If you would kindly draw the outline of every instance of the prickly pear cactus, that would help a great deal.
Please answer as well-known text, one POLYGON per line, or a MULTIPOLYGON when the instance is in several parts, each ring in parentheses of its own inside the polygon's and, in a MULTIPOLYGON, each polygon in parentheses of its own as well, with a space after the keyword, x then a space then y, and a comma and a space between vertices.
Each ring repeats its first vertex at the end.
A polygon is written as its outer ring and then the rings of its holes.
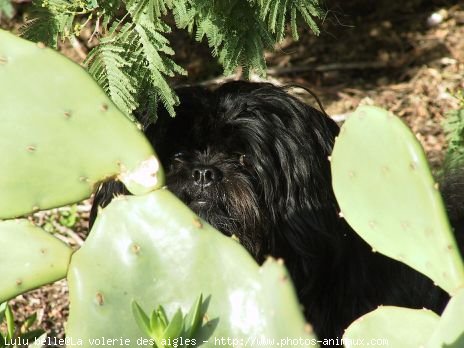
POLYGON ((70 248, 50 234, 35 226, 29 220, 11 220, 0 222, 0 244, 2 247, 0 254, 0 260, 1 270, 0 303, 27 291, 48 283, 64 278, 67 272, 72 252, 70 248))
POLYGON ((438 188, 429 170, 423 150, 414 136, 403 122, 389 112, 376 107, 361 106, 344 124, 336 141, 331 160, 334 192, 341 208, 341 213, 358 234, 370 244, 374 250, 405 263, 433 279, 437 284, 451 294, 464 285, 464 267, 454 240, 438 188))
POLYGON ((439 321, 440 317, 430 310, 422 309, 421 310, 389 306, 382 306, 377 309, 359 318, 346 329, 343 337, 346 348, 368 345, 374 343, 374 345, 407 348, 420 347, 424 347, 429 338, 439 321))
MULTIPOLYGON (((83 339, 84 344, 95 338, 129 338, 133 347, 137 346, 137 340, 144 335, 132 313, 132 305, 134 301, 147 313, 162 305, 170 319, 180 308, 183 314, 188 312, 199 295, 203 294, 207 307, 203 323, 196 338, 198 346, 213 347, 216 340, 232 338, 244 345, 247 340, 294 340, 292 346, 305 348, 312 337, 310 326, 304 323, 288 274, 281 262, 269 260, 260 268, 241 246, 234 240, 224 236, 202 221, 169 191, 163 189, 141 196, 119 197, 101 212, 85 245, 73 256, 68 276, 70 292, 70 314, 67 333, 68 338, 83 339)), ((221 345, 233 347, 233 342, 225 343, 221 345)), ((273 346, 277 344, 268 342, 263 346, 273 346)))
POLYGON ((20 39, 5 31, 0 30, 0 153, 1 164, 0 183, 0 219, 16 217, 38 210, 65 205, 89 197, 100 180, 119 175, 133 193, 144 193, 163 185, 162 176, 159 164, 150 145, 143 135, 131 121, 121 113, 83 69, 60 54, 39 44, 20 39))
POLYGON ((456 295, 452 297, 444 311, 437 326, 430 339, 425 346, 426 348, 445 347, 453 347, 460 348, 464 347, 464 288, 461 288, 456 295))
POLYGON ((347 328, 343 337, 346 347, 359 346, 359 342, 370 343, 375 342, 379 345, 387 345, 392 347, 413 348, 421 347, 428 348, 440 348, 445 347, 462 348, 462 340, 464 336, 464 324, 462 319, 464 318, 464 288, 461 288, 450 300, 441 317, 430 311, 425 309, 420 310, 388 306, 382 306, 375 310, 359 318, 347 328), (379 339, 383 339, 384 343, 380 344, 379 339))

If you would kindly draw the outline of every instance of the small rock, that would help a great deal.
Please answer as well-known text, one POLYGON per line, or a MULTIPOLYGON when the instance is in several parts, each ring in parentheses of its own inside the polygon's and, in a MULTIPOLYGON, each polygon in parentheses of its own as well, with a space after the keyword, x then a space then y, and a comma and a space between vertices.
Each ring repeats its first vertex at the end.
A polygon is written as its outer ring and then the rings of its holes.
POLYGON ((443 22, 448 16, 448 12, 446 10, 442 9, 438 11, 431 14, 427 19, 427 24, 429 27, 433 27, 437 26, 443 22))

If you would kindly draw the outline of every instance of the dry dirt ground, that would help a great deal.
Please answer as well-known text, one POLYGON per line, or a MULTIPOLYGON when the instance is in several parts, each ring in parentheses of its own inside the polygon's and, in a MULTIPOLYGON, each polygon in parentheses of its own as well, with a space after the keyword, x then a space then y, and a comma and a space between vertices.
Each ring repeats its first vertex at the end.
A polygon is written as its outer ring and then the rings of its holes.
MULTIPOLYGON (((327 1, 328 12, 319 37, 315 37, 305 29, 301 29, 301 38, 299 42, 286 41, 273 52, 266 53, 269 68, 268 80, 280 84, 300 84, 309 88, 319 96, 328 114, 341 121, 362 102, 376 104, 394 112, 408 123, 421 141, 434 168, 439 167, 446 147, 441 124, 447 112, 459 104, 452 94, 464 87, 464 2, 410 0, 401 2, 354 0, 341 5, 336 1, 327 1)), ((64 280, 54 284, 18 297, 11 303, 19 318, 27 313, 38 312, 38 324, 52 336, 63 337, 63 325, 68 313, 67 288, 64 280)), ((225 79, 220 77, 220 68, 208 54, 207 46, 195 43, 184 34, 174 33, 172 38, 178 62, 189 70, 189 81, 212 86, 225 79)), ((56 235, 77 248, 87 234, 87 225, 89 201, 78 205, 77 221, 71 229, 60 225, 59 218, 63 211, 54 210, 33 217, 39 224, 51 226, 56 235)), ((84 38, 80 43, 62 44, 62 51, 76 61, 81 62, 88 49, 84 38)), ((317 105, 311 96, 304 93, 299 95, 313 105, 317 105)), ((12 28, 11 24, 3 20, 0 25, 12 28)), ((172 83, 183 83, 187 80, 179 80, 172 83)))

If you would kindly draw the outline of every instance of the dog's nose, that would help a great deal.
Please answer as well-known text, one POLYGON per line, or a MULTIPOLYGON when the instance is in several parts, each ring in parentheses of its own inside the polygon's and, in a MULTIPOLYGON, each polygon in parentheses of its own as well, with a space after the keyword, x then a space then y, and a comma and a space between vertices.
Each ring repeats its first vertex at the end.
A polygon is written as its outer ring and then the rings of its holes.
POLYGON ((201 186, 205 188, 216 182, 220 181, 222 177, 222 173, 216 168, 212 166, 196 166, 192 171, 192 176, 194 183, 201 186))

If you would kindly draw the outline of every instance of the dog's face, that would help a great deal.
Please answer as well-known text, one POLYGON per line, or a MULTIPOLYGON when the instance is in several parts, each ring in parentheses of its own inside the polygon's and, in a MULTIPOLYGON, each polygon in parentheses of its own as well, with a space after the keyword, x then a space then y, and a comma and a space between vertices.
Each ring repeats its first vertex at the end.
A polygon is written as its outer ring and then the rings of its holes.
POLYGON ((259 260, 272 252, 279 241, 274 231, 283 227, 298 209, 311 205, 310 209, 322 210, 330 192, 326 192, 322 185, 330 188, 330 174, 327 157, 331 149, 335 133, 339 130, 326 116, 300 102, 278 88, 268 85, 237 82, 224 85, 214 93, 198 88, 189 88, 178 90, 181 103, 175 119, 162 114, 157 123, 146 130, 147 136, 153 142, 167 174, 167 187, 196 213, 226 235, 235 235, 246 248, 259 260))

